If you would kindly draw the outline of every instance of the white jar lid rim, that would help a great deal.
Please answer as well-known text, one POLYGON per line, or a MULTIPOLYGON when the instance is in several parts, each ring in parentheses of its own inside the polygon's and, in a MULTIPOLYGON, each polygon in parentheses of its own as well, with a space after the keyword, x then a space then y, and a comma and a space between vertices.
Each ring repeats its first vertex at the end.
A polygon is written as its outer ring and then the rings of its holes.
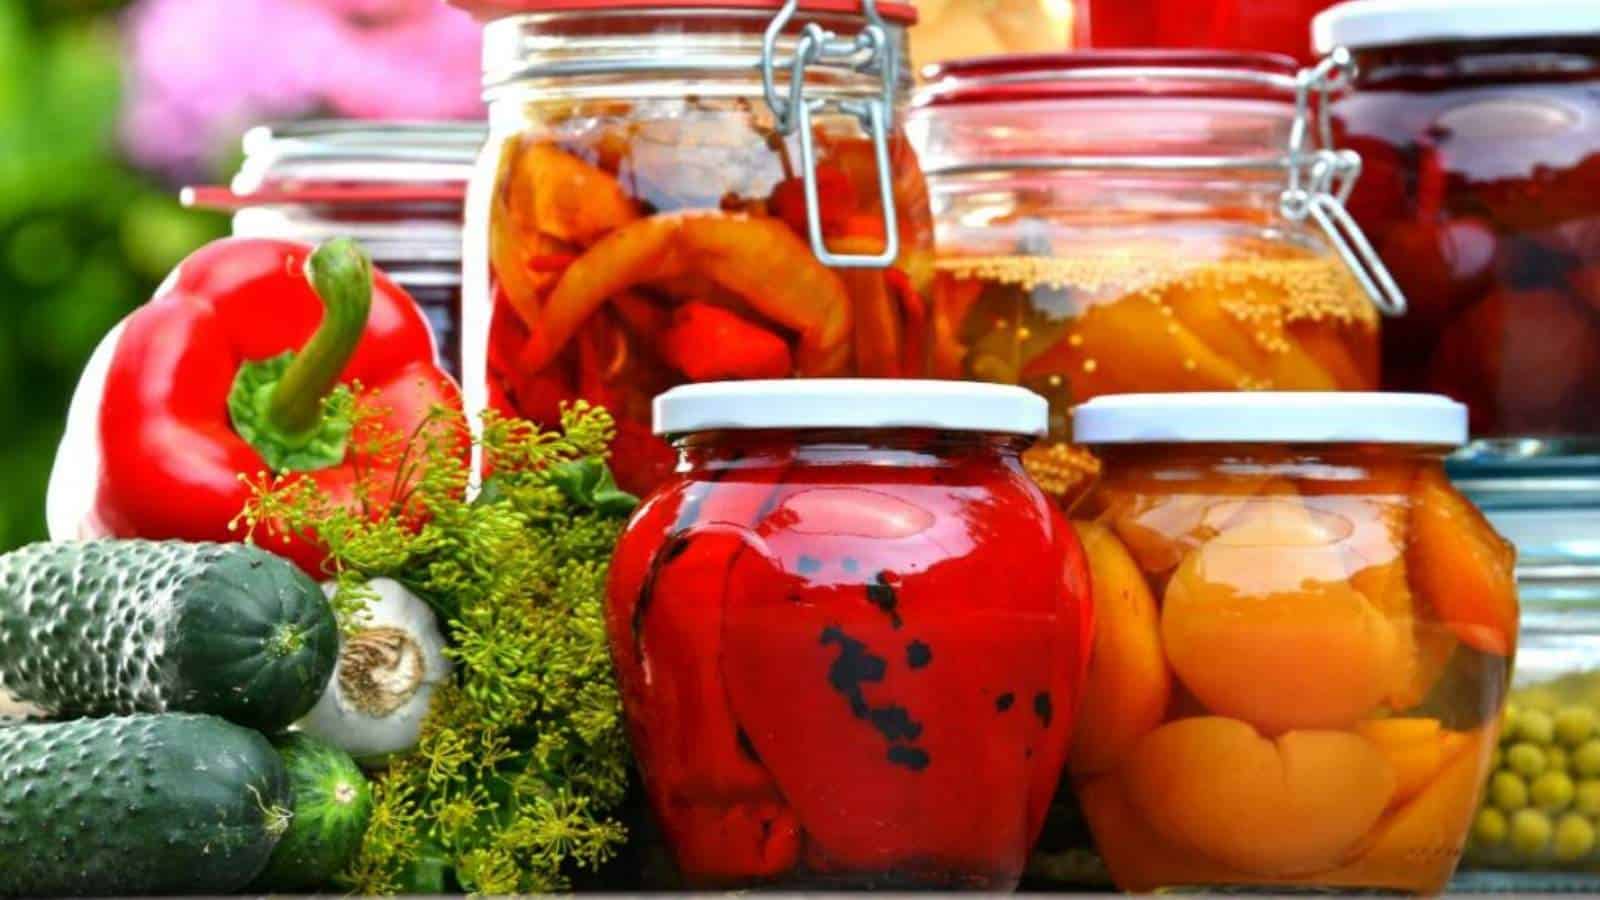
POLYGON ((717 430, 805 429, 927 429, 1035 436, 1047 432, 1048 414, 1045 398, 1019 387, 973 382, 891 379, 848 379, 840 378, 709 382, 675 387, 654 400, 654 433, 672 435, 717 430))
POLYGON ((1593 0, 1368 0, 1353 0, 1329 8, 1312 19, 1312 43, 1318 53, 1327 53, 1339 45, 1352 49, 1422 43, 1593 35, 1600 33, 1600 2, 1593 0))
POLYGON ((1368 443, 1456 447, 1467 440, 1467 412, 1465 406, 1442 395, 1366 392, 1199 392, 1195 393, 1134 394, 1097 397, 1076 408, 1073 414, 1074 440, 1087 445, 1146 443, 1268 443, 1277 444, 1368 443))

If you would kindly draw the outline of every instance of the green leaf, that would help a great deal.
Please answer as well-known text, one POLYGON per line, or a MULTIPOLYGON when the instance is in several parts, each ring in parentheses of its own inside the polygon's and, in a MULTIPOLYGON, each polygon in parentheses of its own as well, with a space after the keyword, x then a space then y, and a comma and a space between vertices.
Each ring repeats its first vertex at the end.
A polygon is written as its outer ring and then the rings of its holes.
POLYGON ((549 474, 550 479, 569 501, 597 511, 604 515, 626 517, 639 503, 638 497, 619 489, 608 465, 599 457, 588 457, 583 459, 568 461, 552 467, 549 474))

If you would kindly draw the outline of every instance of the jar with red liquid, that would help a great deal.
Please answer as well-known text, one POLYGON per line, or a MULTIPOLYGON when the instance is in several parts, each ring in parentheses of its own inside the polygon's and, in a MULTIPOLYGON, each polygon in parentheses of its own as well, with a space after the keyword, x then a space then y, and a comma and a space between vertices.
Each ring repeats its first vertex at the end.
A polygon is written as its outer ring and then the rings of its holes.
POLYGON ((671 437, 679 461, 673 474, 641 503, 617 546, 609 581, 608 626, 634 752, 657 819, 688 884, 699 887, 1010 889, 1016 885, 1062 771, 1081 694, 1094 618, 1081 546, 1062 516, 1022 469, 1020 452, 1045 426, 1045 402, 1021 388, 958 382, 827 379, 714 383, 677 387, 655 401, 655 430, 671 437))
POLYGON ((375 264, 416 299, 428 317, 444 366, 457 375, 461 300, 462 218, 466 185, 486 130, 478 124, 442 122, 387 123, 345 120, 324 120, 255 127, 244 136, 244 162, 229 187, 203 186, 184 189, 183 203, 231 212, 235 236, 283 239, 315 243, 339 236, 355 237, 372 256, 375 264))
POLYGON ((934 376, 1021 384, 1045 396, 1052 406, 1051 435, 1027 460, 1039 481, 1069 504, 1091 482, 1094 457, 1069 443, 1071 407, 1097 396, 1127 392, 1367 390, 1377 387, 1379 315, 1404 304, 1340 204, 1360 161, 1334 145, 1322 126, 1323 96, 1348 74, 1339 63, 1302 71, 1289 58, 1265 54, 1143 50, 989 57, 932 67, 914 102, 910 131, 929 179, 939 245, 930 362, 934 376))
POLYGON ((605 0, 455 0, 485 18, 485 80, 491 132, 469 200, 463 383, 469 409, 494 408, 553 425, 562 404, 580 398, 608 408, 619 422, 613 464, 621 486, 642 493, 669 476, 675 454, 650 432, 650 400, 675 385, 700 381, 832 376, 904 377, 923 374, 932 265, 932 229, 923 179, 903 135, 901 114, 910 86, 904 32, 916 15, 910 4, 864 0, 706 0, 700 3, 605 0))
MULTIPOLYGON (((1360 70, 1349 91, 1332 106, 1342 141, 1361 153, 1366 168, 1350 206, 1411 301, 1409 313, 1384 332, 1384 381, 1386 388, 1445 392, 1469 405, 1473 439, 1460 473, 1474 477, 1559 470, 1600 485, 1600 115, 1600 4, 1579 0, 1522 3, 1482 0, 1387 0, 1341 4, 1316 20, 1316 44, 1322 51, 1349 50, 1360 70)), ((1569 491, 1540 489, 1558 503, 1569 491)))
POLYGON ((1076 0, 1073 19, 1074 43, 1078 48, 1111 49, 1158 48, 1273 52, 1292 56, 1304 63, 1314 62, 1309 39, 1309 27, 1312 17, 1338 0, 1076 0))

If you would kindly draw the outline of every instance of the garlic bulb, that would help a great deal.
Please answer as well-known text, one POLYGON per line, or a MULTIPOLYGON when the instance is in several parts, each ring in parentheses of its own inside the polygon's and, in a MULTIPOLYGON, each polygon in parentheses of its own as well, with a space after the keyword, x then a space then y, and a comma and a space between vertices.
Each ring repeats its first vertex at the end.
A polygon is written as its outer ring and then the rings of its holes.
MULTIPOLYGON (((435 687, 449 677, 453 666, 444 653, 445 642, 432 608, 395 580, 380 577, 367 584, 377 597, 369 601, 357 629, 342 640, 337 668, 320 701, 298 724, 299 729, 335 744, 362 762, 380 762, 386 756, 415 748, 435 687)), ((322 587, 331 598, 337 587, 331 581, 322 587)))

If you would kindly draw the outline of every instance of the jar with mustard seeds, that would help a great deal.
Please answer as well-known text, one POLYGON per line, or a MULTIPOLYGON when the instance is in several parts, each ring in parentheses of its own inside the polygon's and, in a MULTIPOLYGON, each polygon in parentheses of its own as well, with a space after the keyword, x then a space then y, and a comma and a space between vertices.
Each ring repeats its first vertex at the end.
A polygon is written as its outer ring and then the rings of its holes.
POLYGON ((1404 299, 1341 204, 1360 169, 1359 158, 1332 145, 1321 99, 1347 81, 1346 57, 1303 71, 1288 57, 1264 54, 1187 51, 1087 51, 1061 54, 983 58, 931 67, 907 125, 929 178, 939 256, 930 323, 930 367, 935 376, 1022 384, 1050 400, 1052 436, 1029 453, 1029 468, 1042 486, 1071 503, 1099 468, 1092 454, 1069 443, 1069 409, 1096 396, 1136 392, 1374 389, 1377 382, 1380 316, 1404 310, 1404 299))

